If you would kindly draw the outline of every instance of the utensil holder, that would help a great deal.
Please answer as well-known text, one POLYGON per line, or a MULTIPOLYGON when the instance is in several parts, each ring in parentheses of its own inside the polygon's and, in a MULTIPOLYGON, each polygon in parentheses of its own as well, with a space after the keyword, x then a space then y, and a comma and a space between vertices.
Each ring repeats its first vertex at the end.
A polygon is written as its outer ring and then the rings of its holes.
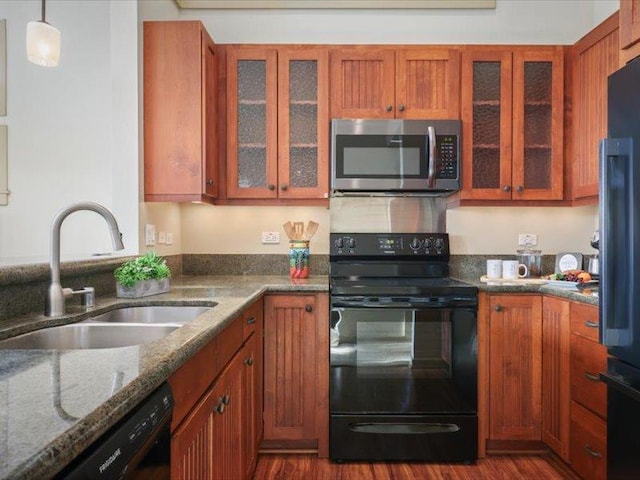
POLYGON ((309 274, 309 240, 291 240, 289 243, 289 253, 290 275, 291 278, 308 278, 309 274))

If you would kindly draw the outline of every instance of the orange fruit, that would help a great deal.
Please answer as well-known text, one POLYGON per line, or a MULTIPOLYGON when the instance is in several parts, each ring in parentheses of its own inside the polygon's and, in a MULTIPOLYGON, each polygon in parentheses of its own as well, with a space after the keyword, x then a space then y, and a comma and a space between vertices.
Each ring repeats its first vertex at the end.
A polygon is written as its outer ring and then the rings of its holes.
POLYGON ((582 272, 577 275, 578 281, 583 282, 583 283, 586 282, 590 281, 592 277, 591 276, 588 272, 582 272))

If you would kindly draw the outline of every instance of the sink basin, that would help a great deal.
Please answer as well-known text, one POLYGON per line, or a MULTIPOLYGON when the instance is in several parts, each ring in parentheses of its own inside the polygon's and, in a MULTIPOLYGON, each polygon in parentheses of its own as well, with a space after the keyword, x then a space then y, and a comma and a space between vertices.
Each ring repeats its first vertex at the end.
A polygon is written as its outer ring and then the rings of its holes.
POLYGON ((87 322, 128 323, 159 324, 174 323, 183 324, 191 320, 212 308, 208 306, 134 306, 121 308, 104 313, 88 319, 87 322))
POLYGON ((183 325, 166 323, 162 324, 119 324, 84 322, 46 328, 0 341, 0 349, 20 349, 41 350, 50 349, 63 350, 112 348, 144 344, 160 339, 183 325))

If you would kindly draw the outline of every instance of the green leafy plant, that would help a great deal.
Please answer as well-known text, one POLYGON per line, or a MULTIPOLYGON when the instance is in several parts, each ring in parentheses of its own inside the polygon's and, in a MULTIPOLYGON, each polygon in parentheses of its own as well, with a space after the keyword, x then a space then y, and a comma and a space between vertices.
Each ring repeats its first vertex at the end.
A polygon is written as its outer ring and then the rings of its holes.
POLYGON ((144 255, 127 261, 114 271, 114 276, 117 282, 124 287, 132 287, 137 281, 149 280, 153 279, 158 280, 165 278, 170 277, 171 273, 165 259, 159 256, 154 252, 149 252, 144 255))

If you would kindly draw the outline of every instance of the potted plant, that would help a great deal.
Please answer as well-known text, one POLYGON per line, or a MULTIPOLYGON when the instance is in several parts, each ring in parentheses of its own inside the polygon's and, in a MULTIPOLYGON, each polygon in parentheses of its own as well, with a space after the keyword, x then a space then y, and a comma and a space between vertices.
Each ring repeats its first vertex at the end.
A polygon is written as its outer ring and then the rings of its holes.
POLYGON ((117 293, 117 297, 132 298, 136 298, 168 292, 170 287, 169 278, 171 273, 165 259, 159 256, 154 252, 149 252, 144 255, 127 261, 114 271, 114 276, 116 280, 117 293))

